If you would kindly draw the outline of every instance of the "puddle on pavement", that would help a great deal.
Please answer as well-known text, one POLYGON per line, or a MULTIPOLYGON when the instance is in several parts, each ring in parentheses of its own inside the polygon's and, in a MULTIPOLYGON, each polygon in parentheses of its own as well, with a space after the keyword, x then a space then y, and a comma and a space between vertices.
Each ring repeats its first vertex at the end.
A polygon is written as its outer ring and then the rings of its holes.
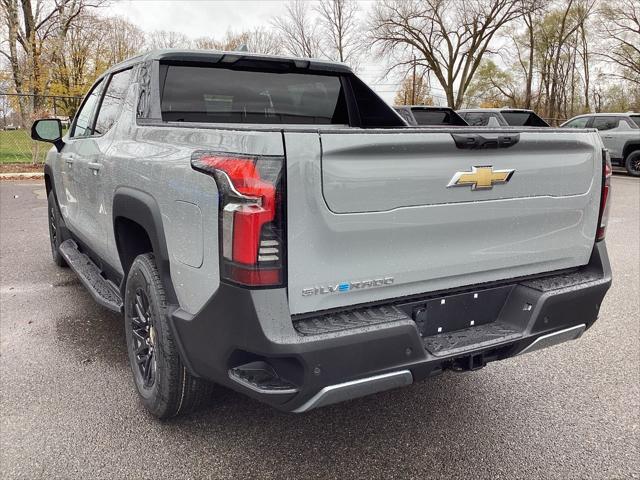
POLYGON ((90 309, 85 316, 63 316, 55 320, 56 341, 65 347, 65 351, 71 352, 77 362, 83 365, 99 362, 104 363, 119 369, 127 366, 127 356, 124 331, 122 318, 118 315, 107 311, 90 309))

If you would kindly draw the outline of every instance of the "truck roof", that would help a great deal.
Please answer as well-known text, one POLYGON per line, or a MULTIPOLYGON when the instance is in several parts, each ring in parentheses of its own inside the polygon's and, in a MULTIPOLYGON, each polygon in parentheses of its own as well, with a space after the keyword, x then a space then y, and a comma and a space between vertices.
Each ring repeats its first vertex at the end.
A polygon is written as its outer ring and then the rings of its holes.
POLYGON ((598 113, 586 113, 578 115, 576 115, 571 118, 575 118, 587 116, 635 116, 640 115, 640 113, 634 112, 600 112, 598 113))
POLYGON ((536 113, 530 109, 519 108, 503 107, 498 108, 474 108, 460 109, 456 111, 459 112, 503 112, 507 111, 510 112, 521 112, 536 113))
POLYGON ((216 64, 221 63, 231 65, 244 61, 253 62, 272 62, 275 66, 287 64, 294 64, 296 68, 307 69, 314 71, 325 71, 351 73, 351 68, 342 63, 315 59, 290 56, 272 55, 255 53, 232 51, 177 49, 155 49, 133 57, 111 67, 108 71, 118 70, 143 61, 164 61, 210 63, 216 64))

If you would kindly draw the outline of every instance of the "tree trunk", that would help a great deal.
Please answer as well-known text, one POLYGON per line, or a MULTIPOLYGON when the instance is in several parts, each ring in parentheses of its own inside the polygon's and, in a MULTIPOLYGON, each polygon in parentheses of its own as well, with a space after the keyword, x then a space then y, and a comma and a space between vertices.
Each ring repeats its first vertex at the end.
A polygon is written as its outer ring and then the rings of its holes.
POLYGON ((526 90, 525 95, 524 108, 531 109, 532 99, 532 90, 533 80, 534 62, 535 46, 534 29, 533 20, 530 14, 527 17, 527 24, 529 36, 529 62, 526 81, 526 90))
MULTIPOLYGON (((17 5, 16 0, 8 0, 4 5, 7 17, 8 34, 9 44, 9 60, 16 93, 20 95, 25 93, 23 71, 20 65, 17 48, 19 21, 17 5)), ((30 114, 28 105, 29 101, 28 97, 24 96, 18 96, 18 105, 20 113, 20 126, 24 127, 30 114)))
POLYGON ((583 61, 584 77, 584 92, 585 100, 584 111, 589 113, 590 109, 590 101, 589 96, 590 82, 589 61, 588 42, 587 42, 585 29, 584 22, 581 26, 582 54, 583 61))

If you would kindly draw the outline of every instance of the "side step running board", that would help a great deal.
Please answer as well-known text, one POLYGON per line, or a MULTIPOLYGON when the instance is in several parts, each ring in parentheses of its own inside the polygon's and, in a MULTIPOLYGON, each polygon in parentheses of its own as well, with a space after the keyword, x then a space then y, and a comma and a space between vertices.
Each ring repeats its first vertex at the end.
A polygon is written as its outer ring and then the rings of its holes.
POLYGON ((103 277, 99 268, 88 256, 80 252, 76 243, 69 238, 60 245, 59 250, 69 266, 78 276, 81 281, 91 294, 96 301, 103 306, 115 312, 121 313, 123 310, 123 302, 116 286, 103 277))

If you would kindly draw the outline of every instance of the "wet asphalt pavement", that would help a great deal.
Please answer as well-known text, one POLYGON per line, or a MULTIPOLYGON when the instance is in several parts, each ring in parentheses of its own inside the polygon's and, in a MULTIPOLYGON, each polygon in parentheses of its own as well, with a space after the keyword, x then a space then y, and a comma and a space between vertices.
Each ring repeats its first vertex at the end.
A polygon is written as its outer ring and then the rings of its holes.
POLYGON ((405 388, 298 415, 283 413, 220 387, 206 409, 186 417, 160 423, 145 413, 137 401, 126 357, 122 319, 95 304, 71 271, 54 267, 49 252, 44 185, 38 182, 1 182, 0 191, 0 478, 389 478, 640 478, 640 180, 618 175, 613 178, 614 203, 607 238, 615 284, 603 303, 598 323, 578 341, 491 365, 475 373, 448 374, 405 388))

